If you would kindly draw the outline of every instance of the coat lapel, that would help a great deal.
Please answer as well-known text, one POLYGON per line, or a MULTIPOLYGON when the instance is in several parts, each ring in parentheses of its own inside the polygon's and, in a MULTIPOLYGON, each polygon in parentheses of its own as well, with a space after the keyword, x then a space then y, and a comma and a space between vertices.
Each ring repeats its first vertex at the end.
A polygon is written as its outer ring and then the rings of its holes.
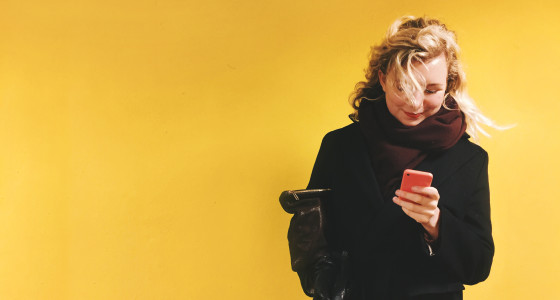
POLYGON ((434 175, 432 186, 437 188, 440 186, 466 163, 471 159, 474 154, 470 151, 464 151, 468 144, 468 137, 466 134, 462 139, 458 141, 456 145, 446 151, 442 154, 434 154, 429 156, 417 166, 417 170, 429 172, 434 175), (470 153, 470 155, 465 155, 466 153, 470 153))

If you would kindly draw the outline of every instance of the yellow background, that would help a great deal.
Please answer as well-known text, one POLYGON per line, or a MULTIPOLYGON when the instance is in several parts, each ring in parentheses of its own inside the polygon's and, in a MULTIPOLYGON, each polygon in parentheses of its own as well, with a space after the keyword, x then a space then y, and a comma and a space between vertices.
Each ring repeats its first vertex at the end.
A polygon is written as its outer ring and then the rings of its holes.
POLYGON ((483 111, 501 124, 518 123, 516 128, 502 132, 492 130, 493 138, 480 141, 490 154, 490 173, 496 258, 489 280, 466 290, 465 299, 555 299, 560 271, 560 203, 557 194, 560 164, 559 119, 560 25, 556 1, 474 1, 458 3, 451 1, 224 1, 137 1, 29 1, 1 0, 0 15, 0 299, 305 299, 296 276, 290 269, 286 235, 289 219, 276 200, 281 190, 305 187, 323 134, 349 123, 347 98, 355 83, 362 79, 370 45, 379 42, 389 24, 400 15, 409 14, 441 17, 458 34, 471 93, 483 111))

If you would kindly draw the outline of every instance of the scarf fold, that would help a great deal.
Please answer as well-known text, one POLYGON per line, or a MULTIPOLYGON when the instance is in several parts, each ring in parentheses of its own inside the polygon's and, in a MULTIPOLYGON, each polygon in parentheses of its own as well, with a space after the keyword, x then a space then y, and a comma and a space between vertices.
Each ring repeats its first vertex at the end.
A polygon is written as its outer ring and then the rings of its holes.
POLYGON ((372 101, 364 100, 360 103, 358 114, 360 128, 364 134, 378 183, 385 199, 390 199, 400 183, 403 171, 407 169, 413 169, 425 159, 431 153, 443 151, 450 148, 458 142, 465 132, 466 124, 464 116, 453 99, 449 98, 445 101, 450 110, 443 107, 435 114, 427 118, 416 126, 406 126, 401 123, 389 112, 385 99, 372 101))

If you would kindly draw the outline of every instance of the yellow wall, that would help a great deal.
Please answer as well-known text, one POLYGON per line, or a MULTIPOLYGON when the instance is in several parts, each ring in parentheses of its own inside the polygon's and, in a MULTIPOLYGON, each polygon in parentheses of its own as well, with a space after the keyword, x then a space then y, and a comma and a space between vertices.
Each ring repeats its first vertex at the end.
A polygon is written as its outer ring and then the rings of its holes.
POLYGON ((402 14, 439 16, 458 32, 472 95, 487 114, 503 124, 517 123, 517 128, 503 132, 491 131, 493 139, 482 139, 482 145, 489 151, 494 232, 497 251, 490 279, 477 286, 467 288, 465 299, 551 299, 557 292, 557 276, 560 272, 560 202, 556 193, 560 163, 558 74, 560 70, 560 28, 555 1, 471 1, 469 5, 448 1, 304 1, 269 0, 151 1, 38 1, 2 0, 0 8, 0 299, 307 299, 300 290, 297 278, 290 270, 286 234, 289 218, 276 201, 281 190, 305 187, 322 137, 326 132, 349 123, 346 99, 356 82, 362 78, 369 46, 379 41, 390 23, 402 14))

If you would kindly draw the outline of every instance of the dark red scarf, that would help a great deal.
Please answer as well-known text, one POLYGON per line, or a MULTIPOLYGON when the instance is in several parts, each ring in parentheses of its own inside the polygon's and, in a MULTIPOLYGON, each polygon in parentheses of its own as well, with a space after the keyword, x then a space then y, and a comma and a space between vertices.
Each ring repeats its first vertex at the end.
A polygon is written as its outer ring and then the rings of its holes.
POLYGON ((390 113, 384 99, 375 101, 362 100, 358 112, 360 126, 365 137, 375 173, 380 187, 385 199, 391 196, 398 187, 405 169, 413 169, 425 159, 429 154, 446 150, 456 144, 463 135, 466 129, 466 123, 463 113, 458 109, 454 100, 449 98, 445 104, 454 110, 448 110, 443 107, 434 115, 427 118, 416 126, 405 126, 390 113))

